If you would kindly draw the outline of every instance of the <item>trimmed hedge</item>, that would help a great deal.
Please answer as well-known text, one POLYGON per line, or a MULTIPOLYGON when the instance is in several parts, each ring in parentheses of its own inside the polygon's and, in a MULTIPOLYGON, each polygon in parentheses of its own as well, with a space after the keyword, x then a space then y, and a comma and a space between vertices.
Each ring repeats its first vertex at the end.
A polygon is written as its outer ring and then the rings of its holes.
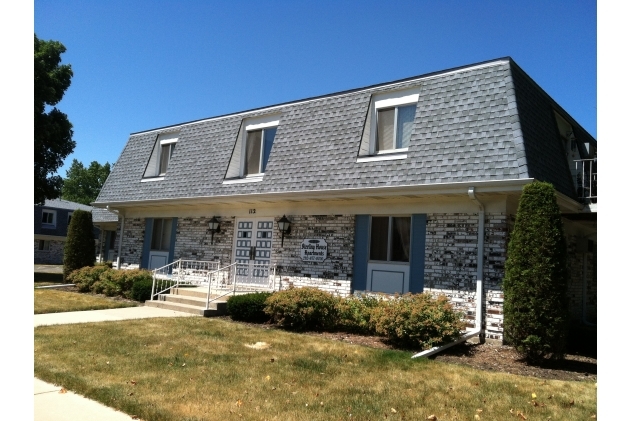
POLYGON ((265 313, 269 315, 272 321, 285 328, 299 331, 310 330, 330 330, 335 327, 338 316, 337 307, 338 299, 331 294, 315 288, 306 287, 304 288, 292 288, 272 294, 266 301, 265 313))
POLYGON ((364 295, 360 297, 352 296, 343 299, 339 299, 337 306, 338 320, 336 324, 337 328, 344 331, 357 333, 372 334, 376 333, 374 323, 371 317, 372 313, 381 303, 382 299, 364 295))
POLYGON ((268 292, 257 292, 248 294, 232 296, 227 300, 227 312, 233 320, 255 323, 264 323, 270 321, 270 316, 265 313, 266 301, 272 294, 268 292))
POLYGON ((429 294, 422 294, 406 294, 391 300, 383 300, 372 310, 371 321, 374 325, 376 333, 385 336, 394 343, 405 346, 427 349, 450 342, 458 338, 465 327, 461 314, 455 311, 445 295, 435 299, 429 294))
POLYGON ((80 292, 90 292, 98 294, 103 294, 107 296, 118 296, 139 301, 144 301, 150 298, 152 284, 153 280, 151 271, 142 269, 128 270, 117 270, 109 268, 107 265, 98 265, 91 267, 85 267, 71 272, 68 276, 68 280, 76 285, 80 292), (144 292, 147 288, 148 284, 148 292, 144 292))

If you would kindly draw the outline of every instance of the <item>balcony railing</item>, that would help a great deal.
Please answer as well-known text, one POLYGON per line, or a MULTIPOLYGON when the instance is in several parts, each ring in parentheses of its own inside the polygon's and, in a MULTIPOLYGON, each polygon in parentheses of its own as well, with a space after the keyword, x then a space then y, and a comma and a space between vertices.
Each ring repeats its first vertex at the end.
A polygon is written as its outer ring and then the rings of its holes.
POLYGON ((586 203, 596 203, 597 195, 597 162, 596 158, 593 159, 575 160, 574 177, 575 185, 577 189, 577 193, 580 199, 581 199, 586 203))

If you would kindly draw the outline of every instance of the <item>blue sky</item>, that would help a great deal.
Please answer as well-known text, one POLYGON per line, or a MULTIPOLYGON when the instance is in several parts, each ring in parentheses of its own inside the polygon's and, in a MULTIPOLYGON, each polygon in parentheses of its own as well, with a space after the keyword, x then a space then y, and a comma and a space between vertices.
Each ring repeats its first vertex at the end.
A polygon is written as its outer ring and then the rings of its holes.
POLYGON ((109 1, 38 0, 34 1, 34 30, 40 39, 61 41, 67 49, 62 62, 71 64, 74 72, 72 83, 58 108, 67 114, 74 127, 75 150, 58 173, 64 177, 73 157, 87 165, 92 161, 114 163, 118 158, 130 133, 203 118, 350 89, 507 56, 511 57, 589 132, 596 137, 596 1, 558 1, 324 1, 310 2, 277 0, 267 1, 109 1))

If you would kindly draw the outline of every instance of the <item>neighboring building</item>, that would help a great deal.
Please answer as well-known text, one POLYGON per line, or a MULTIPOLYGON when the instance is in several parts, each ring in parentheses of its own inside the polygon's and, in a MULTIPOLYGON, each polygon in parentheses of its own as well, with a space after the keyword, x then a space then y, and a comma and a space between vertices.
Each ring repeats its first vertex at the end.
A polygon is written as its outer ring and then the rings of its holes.
POLYGON ((353 90, 134 133, 130 137, 94 205, 119 212, 111 258, 153 269, 177 260, 220 261, 222 266, 235 262, 255 276, 254 264, 272 267, 278 280, 274 287, 313 286, 343 295, 364 292, 445 294, 473 320, 476 315, 476 284, 483 280, 483 321, 487 338, 502 338, 502 284, 508 239, 523 186, 535 180, 551 182, 556 188, 568 238, 572 276, 569 288, 573 317, 589 322, 596 321, 596 141, 508 57, 353 90), (285 215, 292 228, 282 236, 277 224, 285 215), (216 234, 208 226, 215 217, 221 228, 216 234))
MULTIPOLYGON (((34 225, 35 229, 34 244, 34 264, 63 264, 63 260, 64 246, 67 234, 68 228, 73 212, 78 209, 91 212, 93 207, 61 199, 46 200, 44 206, 34 205, 34 225)), ((95 230, 95 238, 97 238, 98 230, 95 230)))
POLYGON ((115 260, 115 245, 116 233, 118 222, 118 215, 105 209, 93 208, 92 213, 94 225, 99 229, 99 239, 96 252, 98 262, 111 262, 115 260))

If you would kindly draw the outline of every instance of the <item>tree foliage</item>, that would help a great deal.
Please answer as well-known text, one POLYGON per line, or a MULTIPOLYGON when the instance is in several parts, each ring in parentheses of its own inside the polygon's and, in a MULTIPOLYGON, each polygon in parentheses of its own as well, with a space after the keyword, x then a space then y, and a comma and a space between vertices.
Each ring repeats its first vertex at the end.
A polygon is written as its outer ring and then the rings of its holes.
POLYGON ((75 210, 72 215, 71 221, 69 225, 66 241, 64 247, 63 269, 64 281, 72 271, 88 266, 94 266, 95 258, 95 241, 93 231, 93 224, 91 212, 80 210, 75 210))
POLYGON ((102 187, 110 172, 110 165, 107 161, 103 166, 96 161, 92 161, 87 169, 83 164, 74 158, 72 163, 66 174, 66 177, 63 182, 62 193, 61 197, 66 200, 87 205, 95 201, 102 187))
POLYGON ((508 249, 503 286, 504 294, 504 326, 506 339, 515 346, 517 350, 529 360, 536 361, 549 357, 562 358, 565 350, 569 318, 566 294, 568 275, 566 242, 559 208, 556 199, 554 187, 550 183, 534 182, 524 187, 508 249))
POLYGON ((43 204, 46 199, 53 199, 60 196, 63 181, 59 175, 55 175, 56 171, 63 165, 63 161, 74 149, 75 143, 72 139, 72 125, 65 114, 54 107, 62 99, 65 92, 70 85, 73 74, 70 65, 60 65, 61 55, 67 50, 60 42, 39 40, 35 34, 34 44, 34 204, 43 204))

